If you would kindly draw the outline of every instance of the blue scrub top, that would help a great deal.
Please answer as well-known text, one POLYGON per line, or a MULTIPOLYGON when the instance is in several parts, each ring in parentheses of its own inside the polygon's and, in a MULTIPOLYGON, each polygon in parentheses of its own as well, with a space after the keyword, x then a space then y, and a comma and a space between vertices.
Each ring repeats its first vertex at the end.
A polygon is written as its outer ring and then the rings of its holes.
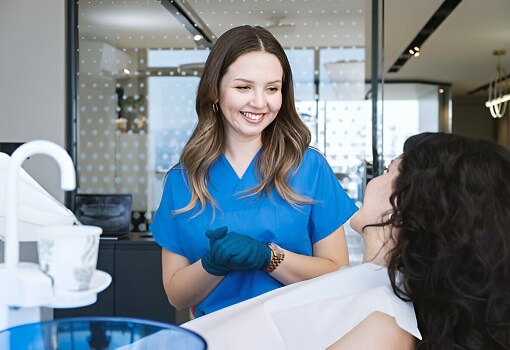
MULTIPOLYGON (((152 222, 150 228, 156 242, 164 248, 187 258, 192 264, 200 259, 209 249, 209 241, 204 232, 227 225, 229 230, 250 236, 260 241, 273 242, 294 253, 311 256, 313 244, 330 235, 344 223, 356 212, 357 208, 341 186, 322 153, 310 147, 305 153, 301 164, 290 183, 296 192, 315 201, 315 203, 293 207, 281 198, 277 191, 273 190, 270 196, 240 198, 243 191, 255 187, 258 182, 256 178, 255 164, 260 152, 254 158, 241 180, 223 154, 211 167, 208 188, 218 207, 213 211, 209 203, 200 215, 193 217, 200 209, 200 204, 190 212, 176 215, 172 211, 185 207, 189 202, 191 197, 186 173, 181 165, 174 166, 168 173, 161 202, 152 222)), ((197 307, 196 316, 201 316, 281 287, 283 285, 263 270, 247 272, 230 272, 222 281, 197 307)))

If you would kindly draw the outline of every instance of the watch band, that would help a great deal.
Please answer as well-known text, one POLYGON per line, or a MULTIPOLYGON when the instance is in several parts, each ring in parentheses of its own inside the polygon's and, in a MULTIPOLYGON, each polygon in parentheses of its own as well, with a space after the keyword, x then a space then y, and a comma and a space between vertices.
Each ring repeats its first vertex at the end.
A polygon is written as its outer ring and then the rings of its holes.
POLYGON ((283 249, 276 244, 271 242, 272 243, 268 243, 268 245, 271 251, 271 259, 269 263, 269 265, 266 270, 266 272, 270 273, 274 271, 283 261, 285 256, 283 249))

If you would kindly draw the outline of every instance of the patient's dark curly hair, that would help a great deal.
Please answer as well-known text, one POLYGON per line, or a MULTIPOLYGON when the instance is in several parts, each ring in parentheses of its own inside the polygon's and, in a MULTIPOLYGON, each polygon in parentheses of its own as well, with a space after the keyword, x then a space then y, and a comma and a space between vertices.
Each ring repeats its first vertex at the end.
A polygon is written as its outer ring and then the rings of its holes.
POLYGON ((391 201, 395 212, 389 221, 397 230, 396 246, 389 254, 389 274, 395 293, 405 300, 410 300, 414 303, 419 328, 424 339, 416 345, 418 349, 510 349, 510 152, 497 144, 444 133, 423 133, 410 138, 405 142, 399 175, 395 182, 391 201))

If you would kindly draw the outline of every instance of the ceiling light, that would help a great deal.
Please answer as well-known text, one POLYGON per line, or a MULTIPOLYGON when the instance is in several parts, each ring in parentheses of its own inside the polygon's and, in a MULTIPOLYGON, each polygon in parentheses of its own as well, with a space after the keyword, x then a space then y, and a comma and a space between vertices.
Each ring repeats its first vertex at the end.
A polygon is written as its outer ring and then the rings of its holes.
POLYGON ((419 50, 420 52, 420 48, 416 46, 412 47, 414 48, 411 48, 408 50, 409 54, 413 56, 414 57, 418 57, 420 55, 419 50))
POLYGON ((443 0, 442 3, 436 11, 408 46, 406 46, 402 53, 393 64, 388 71, 390 73, 396 73, 404 66, 407 61, 414 57, 418 56, 414 54, 417 52, 416 48, 420 48, 424 43, 439 27, 443 22, 454 10, 462 0, 443 0), (408 52, 411 49, 413 53, 408 52))
POLYGON ((510 91, 508 83, 507 75, 505 70, 502 66, 500 62, 500 56, 505 55, 506 51, 504 50, 495 50, 492 54, 498 57, 498 62, 496 71, 490 84, 489 85, 488 100, 485 104, 489 109, 493 118, 499 118, 503 117, 510 99, 510 91))
POLYGON ((197 41, 201 41, 199 40, 203 39, 203 36, 198 34, 194 36, 194 40, 197 41))
POLYGON ((486 107, 490 107, 495 106, 502 103, 510 101, 510 94, 507 94, 503 96, 495 99, 493 100, 488 101, 485 103, 486 107))

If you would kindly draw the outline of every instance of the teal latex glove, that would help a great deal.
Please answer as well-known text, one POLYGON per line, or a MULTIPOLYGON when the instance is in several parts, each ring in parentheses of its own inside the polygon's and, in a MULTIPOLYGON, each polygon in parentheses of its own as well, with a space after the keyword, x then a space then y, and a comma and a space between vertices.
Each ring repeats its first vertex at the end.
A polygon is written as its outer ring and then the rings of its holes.
POLYGON ((262 242, 245 235, 234 232, 229 232, 223 235, 210 234, 211 250, 210 252, 216 264, 231 271, 249 271, 265 269, 268 267, 271 259, 271 252, 267 242, 262 242))
POLYGON ((205 270, 212 275, 223 276, 229 273, 229 269, 228 265, 219 263, 216 260, 215 256, 212 252, 213 246, 217 240, 224 237, 227 232, 228 228, 226 227, 222 227, 215 230, 210 230, 205 233, 210 241, 210 246, 211 250, 204 255, 201 260, 202 265, 205 270))

